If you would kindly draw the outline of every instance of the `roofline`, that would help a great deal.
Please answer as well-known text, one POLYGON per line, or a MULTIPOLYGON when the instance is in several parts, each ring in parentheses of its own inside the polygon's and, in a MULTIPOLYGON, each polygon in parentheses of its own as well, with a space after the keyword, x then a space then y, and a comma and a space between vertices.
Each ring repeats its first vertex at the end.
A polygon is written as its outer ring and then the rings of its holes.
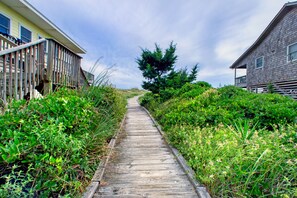
MULTIPOLYGON (((85 54, 86 52, 86 50, 84 49, 77 43, 72 39, 64 32, 59 28, 52 22, 40 12, 32 5, 28 2, 25 0, 16 0, 20 3, 25 7, 27 8, 34 14, 41 19, 41 21, 45 23, 55 30, 56 32, 62 36, 62 38, 73 44, 77 49, 73 51, 75 51, 75 53, 80 53, 85 54)), ((15 10, 16 8, 10 4, 8 3, 12 2, 13 4, 12 0, 8 0, 8 1, 3 0, 2 2, 7 5, 11 8, 15 10)), ((52 35, 53 34, 49 32, 48 29, 42 29, 42 26, 41 29, 48 33, 50 35, 52 35)), ((18 13, 21 14, 22 16, 22 13, 18 13)), ((66 45, 65 42, 64 45, 66 45)), ((53 38, 55 38, 54 36, 53 38)))
POLYGON ((288 9, 288 7, 295 6, 297 5, 297 1, 293 1, 295 2, 289 2, 284 4, 283 6, 277 14, 268 25, 257 39, 240 57, 228 68, 234 69, 238 63, 256 47, 261 43, 270 32, 273 28, 275 24, 279 22, 282 18, 285 13, 284 12, 285 9, 288 9))

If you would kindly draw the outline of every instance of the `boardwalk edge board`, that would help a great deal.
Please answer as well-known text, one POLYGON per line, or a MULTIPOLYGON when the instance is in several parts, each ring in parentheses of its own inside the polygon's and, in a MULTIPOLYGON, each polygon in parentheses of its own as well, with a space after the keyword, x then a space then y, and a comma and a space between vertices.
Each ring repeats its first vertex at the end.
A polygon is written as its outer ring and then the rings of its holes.
POLYGON ((92 198, 94 195, 99 186, 104 174, 106 166, 109 160, 116 142, 118 135, 123 128, 126 119, 126 115, 125 115, 121 123, 119 128, 116 133, 110 141, 108 145, 107 157, 106 155, 100 162, 96 171, 95 172, 90 184, 89 185, 86 189, 86 192, 84 193, 82 197, 85 198, 92 198))
POLYGON ((146 108, 142 106, 142 107, 146 112, 149 116, 155 125, 159 132, 163 137, 167 145, 176 158, 178 162, 181 166, 182 168, 185 172, 191 183, 194 187, 196 192, 200 198, 211 198, 211 197, 204 186, 197 182, 195 178, 195 174, 191 167, 188 166, 186 162, 186 161, 182 155, 178 150, 174 148, 169 144, 168 143, 164 133, 161 128, 157 121, 156 121, 150 113, 146 108))

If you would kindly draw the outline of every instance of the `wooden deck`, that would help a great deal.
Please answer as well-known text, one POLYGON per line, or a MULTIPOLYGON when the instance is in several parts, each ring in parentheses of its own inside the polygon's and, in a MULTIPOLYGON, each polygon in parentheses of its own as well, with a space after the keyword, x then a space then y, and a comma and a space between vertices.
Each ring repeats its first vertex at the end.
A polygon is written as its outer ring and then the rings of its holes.
POLYGON ((135 98, 128 100, 128 108, 127 117, 125 125, 125 131, 120 135, 122 136, 114 149, 114 153, 107 167, 102 181, 94 196, 95 197, 134 197, 198 197, 193 186, 185 173, 177 161, 150 118, 144 110, 140 107, 135 98))
POLYGON ((53 91, 54 86, 63 86, 73 88, 79 88, 83 86, 89 86, 88 81, 81 67, 81 57, 53 39, 41 39, 24 44, 18 45, 0 34, 0 100, 5 104, 12 99, 23 99, 28 93, 32 93, 34 98, 34 90, 37 87, 43 87, 38 91, 46 93, 53 91))

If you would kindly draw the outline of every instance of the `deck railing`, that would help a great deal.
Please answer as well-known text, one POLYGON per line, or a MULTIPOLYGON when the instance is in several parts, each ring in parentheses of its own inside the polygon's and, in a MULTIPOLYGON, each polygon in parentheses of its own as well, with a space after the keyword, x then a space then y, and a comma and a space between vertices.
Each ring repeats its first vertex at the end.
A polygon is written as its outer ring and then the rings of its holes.
POLYGON ((27 93, 32 93, 33 97, 35 92, 33 90, 36 86, 42 84, 43 86, 44 93, 48 93, 52 91, 52 85, 62 85, 74 88, 76 88, 80 85, 81 71, 81 57, 57 42, 51 39, 41 39, 37 41, 32 42, 0 51, 0 97, 5 104, 8 99, 22 99, 27 93))
POLYGON ((235 80, 235 86, 241 87, 245 87, 247 85, 246 76, 240 76, 242 77, 237 77, 235 80))
POLYGON ((81 61, 81 57, 71 51, 53 40, 48 40, 48 54, 47 52, 48 59, 47 64, 50 65, 49 70, 47 73, 48 80, 52 80, 52 83, 56 85, 63 85, 74 88, 79 86, 80 74, 81 61))
POLYGON ((12 36, 11 38, 3 35, 1 33, 0 36, 0 51, 12 48, 13 47, 17 46, 17 44, 14 38, 12 36))

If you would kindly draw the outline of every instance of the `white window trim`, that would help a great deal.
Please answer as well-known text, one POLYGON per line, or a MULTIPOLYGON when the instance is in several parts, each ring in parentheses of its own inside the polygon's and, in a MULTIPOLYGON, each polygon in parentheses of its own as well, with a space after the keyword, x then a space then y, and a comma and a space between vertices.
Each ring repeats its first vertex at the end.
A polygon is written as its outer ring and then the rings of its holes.
POLYGON ((297 43, 296 41, 295 43, 293 43, 287 46, 287 63, 288 63, 292 62, 297 61, 297 59, 291 60, 289 60, 289 47, 293 45, 296 45, 297 43))
POLYGON ((33 40, 33 31, 29 28, 28 28, 22 24, 19 24, 19 39, 21 39, 21 27, 23 27, 30 31, 31 33, 31 43, 33 40))
POLYGON ((255 69, 262 69, 264 67, 265 61, 264 56, 261 56, 255 59, 255 69), (263 59, 262 64, 262 66, 261 67, 257 67, 257 61, 260 57, 261 58, 263 59))
POLYGON ((0 14, 1 14, 6 17, 10 20, 9 29, 9 33, 8 34, 12 36, 11 34, 12 30, 12 21, 11 17, 6 14, 2 12, 0 12, 0 14))

